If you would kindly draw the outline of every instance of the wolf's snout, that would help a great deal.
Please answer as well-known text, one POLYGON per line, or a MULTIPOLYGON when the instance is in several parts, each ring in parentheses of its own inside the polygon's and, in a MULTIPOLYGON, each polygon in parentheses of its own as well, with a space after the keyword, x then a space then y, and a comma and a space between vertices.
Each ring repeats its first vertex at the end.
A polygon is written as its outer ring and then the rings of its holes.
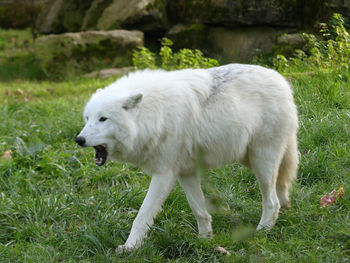
POLYGON ((84 146, 86 142, 85 137, 81 136, 77 136, 79 137, 76 137, 75 141, 78 145, 83 146, 84 146))

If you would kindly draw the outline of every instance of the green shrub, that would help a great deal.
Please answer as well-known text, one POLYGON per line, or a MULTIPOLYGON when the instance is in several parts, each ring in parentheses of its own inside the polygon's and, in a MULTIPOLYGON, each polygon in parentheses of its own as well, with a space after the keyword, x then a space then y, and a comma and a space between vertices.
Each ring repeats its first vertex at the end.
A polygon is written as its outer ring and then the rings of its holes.
POLYGON ((174 44, 171 40, 167 38, 163 38, 161 42, 161 48, 159 54, 155 54, 148 49, 144 47, 138 49, 134 51, 132 60, 133 64, 136 68, 140 69, 151 68, 149 69, 162 68, 168 70, 182 69, 189 68, 208 68, 220 65, 217 60, 205 57, 201 51, 197 49, 193 50, 184 48, 179 50, 178 52, 174 52, 170 47, 174 44))
POLYGON ((345 22, 343 16, 339 14, 334 14, 329 24, 329 25, 322 23, 320 32, 322 37, 320 38, 312 34, 303 33, 303 37, 307 40, 307 44, 305 50, 296 50, 294 57, 288 59, 279 54, 273 60, 273 64, 275 68, 281 71, 288 70, 289 66, 294 68, 296 66, 302 69, 309 68, 316 68, 322 70, 349 70, 350 52, 350 35, 344 25, 345 22))
POLYGON ((139 69, 143 69, 147 68, 154 69, 156 68, 156 54, 152 52, 148 49, 144 47, 139 47, 135 52, 134 50, 132 57, 132 61, 133 65, 139 69))

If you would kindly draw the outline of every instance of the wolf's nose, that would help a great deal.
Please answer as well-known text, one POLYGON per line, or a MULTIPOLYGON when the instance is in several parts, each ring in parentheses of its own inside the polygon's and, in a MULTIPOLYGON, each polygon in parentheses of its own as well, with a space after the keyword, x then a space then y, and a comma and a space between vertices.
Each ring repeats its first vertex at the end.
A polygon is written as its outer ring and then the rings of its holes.
POLYGON ((75 140, 76 143, 81 146, 84 146, 86 141, 85 139, 86 138, 82 136, 78 136, 75 140))

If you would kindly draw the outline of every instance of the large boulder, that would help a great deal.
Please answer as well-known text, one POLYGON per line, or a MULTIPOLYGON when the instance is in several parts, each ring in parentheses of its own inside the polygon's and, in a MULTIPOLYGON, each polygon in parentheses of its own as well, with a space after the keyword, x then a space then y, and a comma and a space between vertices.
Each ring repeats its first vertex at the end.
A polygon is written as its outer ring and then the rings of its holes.
POLYGON ((273 47, 277 37, 282 31, 274 28, 264 26, 266 27, 254 27, 239 29, 232 29, 221 27, 213 27, 208 30, 208 38, 212 46, 213 51, 221 56, 220 60, 223 62, 244 62, 251 61, 256 56, 263 54, 267 54, 273 52, 273 47))
POLYGON ((281 54, 288 57, 292 56, 295 52, 296 50, 305 48, 308 42, 306 38, 301 34, 295 33, 291 33, 293 34, 283 34, 278 37, 275 43, 274 48, 274 53, 281 54))
POLYGON ((174 41, 174 46, 176 49, 188 47, 200 49, 205 52, 206 55, 213 56, 218 59, 223 63, 236 62, 246 62, 250 61, 257 55, 270 53, 273 51, 273 47, 278 35, 282 34, 282 30, 266 26, 255 27, 235 28, 216 26, 208 26, 201 24, 184 25, 180 24, 171 28, 167 34, 167 37, 174 41))
POLYGON ((114 30, 110 31, 89 31, 77 33, 69 33, 54 35, 50 35, 38 38, 35 42, 35 54, 40 62, 42 67, 53 71, 57 65, 79 65, 83 67, 86 66, 86 70, 94 69, 93 64, 97 58, 101 61, 109 61, 112 66, 127 66, 131 64, 132 51, 138 47, 143 46, 143 33, 139 31, 114 30))
POLYGON ((165 4, 163 0, 114 0, 103 12, 98 20, 96 28, 98 29, 105 30, 116 28, 137 28, 138 30, 154 32, 155 31, 160 31, 164 30, 167 26, 167 21, 165 11, 165 4))

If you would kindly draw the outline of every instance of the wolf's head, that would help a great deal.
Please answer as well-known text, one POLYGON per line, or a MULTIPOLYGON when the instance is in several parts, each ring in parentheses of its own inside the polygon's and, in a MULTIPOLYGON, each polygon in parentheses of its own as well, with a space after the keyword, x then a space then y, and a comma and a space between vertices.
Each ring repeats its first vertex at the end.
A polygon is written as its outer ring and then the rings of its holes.
POLYGON ((86 105, 83 115, 84 115, 85 126, 75 140, 80 146, 87 147, 94 147, 96 152, 95 160, 97 165, 102 166, 106 161, 112 157, 117 158, 122 157, 133 149, 135 138, 137 134, 137 127, 135 121, 139 105, 142 100, 142 93, 121 93, 114 90, 102 90, 100 89, 94 94, 86 105))

